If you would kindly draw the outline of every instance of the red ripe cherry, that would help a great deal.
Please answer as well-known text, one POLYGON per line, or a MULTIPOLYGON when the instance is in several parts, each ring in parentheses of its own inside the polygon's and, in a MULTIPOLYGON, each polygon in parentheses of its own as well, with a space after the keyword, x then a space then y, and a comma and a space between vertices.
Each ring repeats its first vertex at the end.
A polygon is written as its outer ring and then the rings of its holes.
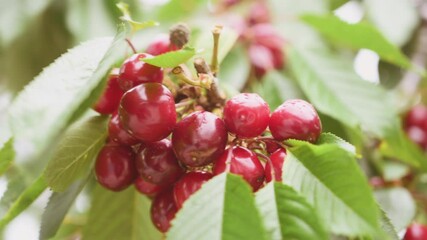
POLYGON ((273 54, 270 50, 269 48, 259 44, 251 44, 248 51, 251 64, 253 67, 255 72, 255 76, 258 78, 262 78, 267 72, 273 69, 274 69, 274 58, 273 54))
POLYGON ((147 47, 146 52, 147 53, 152 55, 155 56, 166 53, 170 51, 174 51, 179 49, 175 46, 176 45, 171 44, 169 36, 165 34, 162 34, 153 40, 153 42, 147 47))
POLYGON ((268 125, 269 117, 270 112, 268 104, 257 94, 253 93, 241 93, 232 98, 226 102, 224 109, 224 119, 225 125, 229 132, 230 132, 241 138, 251 138, 256 137, 262 134, 268 125))
POLYGON ((124 128, 136 138, 144 142, 154 142, 163 139, 169 135, 174 128, 176 121, 176 112, 174 99, 171 92, 161 84, 157 83, 145 83, 134 88, 125 93, 123 97, 119 108, 120 120, 124 128))
POLYGON ((115 69, 108 77, 107 84, 105 89, 103 93, 96 104, 93 106, 94 110, 101 114, 111 114, 117 110, 119 106, 121 98, 124 94, 123 90, 119 87, 118 76, 118 69, 115 69))
POLYGON ((111 141, 121 144, 126 145, 134 145, 140 142, 126 131, 123 128, 120 122, 120 120, 118 114, 116 113, 117 114, 113 114, 112 118, 110 119, 108 127, 109 137, 111 141))
POLYGON ((140 84, 145 83, 151 83, 155 82, 158 83, 162 83, 163 77, 163 72, 161 68, 145 63, 139 59, 150 57, 152 56, 150 54, 142 53, 138 54, 133 54, 130 58, 126 59, 120 69, 119 78, 119 84, 122 89, 126 91, 140 84))
POLYGON ((420 224, 416 223, 413 223, 408 227, 404 236, 404 240, 423 240, 427 239, 427 226, 425 225, 420 224))
POLYGON ((320 119, 314 107, 309 103, 303 100, 297 99, 287 100, 273 112, 270 118, 269 125, 270 130, 273 136, 276 140, 281 141, 288 139, 295 139, 312 142, 312 143, 316 142, 322 130, 320 119))
POLYGON ((208 112, 194 112, 183 119, 177 124, 173 132, 172 141, 173 148, 176 155, 180 162, 188 166, 193 167, 203 166, 213 162, 217 158, 221 155, 225 148, 227 140, 227 132, 223 120, 222 120, 212 113, 208 112))
POLYGON ((271 21, 270 18, 270 13, 266 3, 261 1, 257 2, 251 7, 249 14, 248 21, 248 23, 251 25, 259 24, 260 23, 267 23, 271 21))
POLYGON ((272 175, 272 171, 271 164, 273 165, 274 175, 274 180, 279 182, 282 181, 282 169, 283 165, 286 155, 286 150, 281 148, 277 149, 274 153, 270 155, 270 161, 267 162, 265 166, 265 178, 267 182, 269 182, 273 179, 272 175))
POLYGON ((136 164, 138 172, 145 180, 151 183, 158 185, 165 185, 173 183, 184 173, 177 160, 173 152, 171 143, 168 139, 164 139, 157 142, 146 144, 146 146, 140 150, 136 157, 136 164))
POLYGON ((258 158, 255 153, 244 147, 237 146, 232 148, 227 149, 217 160, 214 165, 213 170, 214 175, 218 175, 225 171, 226 171, 228 160, 230 163, 230 172, 242 176, 252 187, 253 191, 257 191, 263 183, 264 179, 264 169, 258 158))
POLYGON ((136 189, 141 193, 149 197, 155 197, 158 193, 162 191, 164 187, 159 185, 153 184, 145 180, 141 177, 137 177, 134 183, 136 189))
POLYGON ((98 155, 95 166, 95 171, 98 182, 103 186, 108 189, 114 191, 120 191, 126 188, 131 185, 136 177, 136 173, 134 163, 134 154, 131 148, 127 146, 113 145, 105 145, 102 149, 98 155))
POLYGON ((427 148, 427 130, 425 130, 417 126, 412 126, 406 129, 406 131, 407 133, 409 138, 414 142, 419 145, 422 149, 426 150, 427 148))
POLYGON ((194 193, 201 188, 202 184, 203 184, 212 178, 212 173, 199 171, 200 172, 190 172, 185 174, 180 180, 175 183, 173 190, 175 202, 178 209, 180 209, 185 201, 194 193))
POLYGON ((178 209, 175 204, 173 196, 173 193, 171 189, 167 189, 156 196, 151 206, 151 219, 154 224, 159 231, 163 232, 167 232, 171 225, 171 221, 173 220, 178 209))
POLYGON ((422 128, 427 132, 427 106, 417 105, 412 108, 406 115, 404 122, 405 122, 405 128, 410 128, 408 127, 416 126, 422 128))
POLYGON ((285 41, 271 24, 256 24, 251 28, 252 40, 253 44, 258 44, 266 47, 272 50, 276 50, 283 49, 285 41))

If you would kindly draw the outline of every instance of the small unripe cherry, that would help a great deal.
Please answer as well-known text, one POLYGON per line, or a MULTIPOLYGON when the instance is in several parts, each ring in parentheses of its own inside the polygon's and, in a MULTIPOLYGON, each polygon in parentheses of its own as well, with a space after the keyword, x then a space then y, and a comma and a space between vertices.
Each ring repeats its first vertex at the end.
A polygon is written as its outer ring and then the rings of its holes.
POLYGON ((304 100, 296 99, 286 101, 275 110, 271 115, 269 125, 270 130, 274 138, 279 141, 290 139, 294 139, 312 142, 312 143, 316 142, 322 131, 322 127, 319 116, 313 106, 304 100))
POLYGON ((164 139, 157 142, 146 144, 139 152, 136 156, 136 167, 139 174, 147 181, 154 184, 159 185, 166 185, 174 183, 184 172, 180 166, 173 152, 171 143, 169 139, 164 139))
POLYGON ((175 126, 176 120, 176 112, 174 99, 171 92, 164 86, 158 83, 144 83, 130 90, 123 95, 119 108, 120 120, 124 129, 126 130, 136 138, 144 142, 154 142, 159 141, 167 137, 171 133, 175 126))
POLYGON ((282 148, 277 149, 274 153, 270 155, 270 161, 267 161, 266 165, 265 166, 265 176, 266 182, 270 182, 273 178, 272 175, 272 171, 271 164, 273 165, 274 175, 274 180, 277 181, 281 182, 282 180, 282 169, 286 156, 286 150, 282 148))
POLYGON ((163 77, 163 73, 162 69, 156 66, 151 65, 141 61, 141 59, 151 57, 150 54, 143 53, 139 53, 133 55, 124 61, 120 69, 119 78, 119 84, 122 89, 126 91, 130 89, 143 83, 162 83, 163 77))
POLYGON ((235 96, 226 102, 224 109, 224 119, 225 125, 228 131, 234 134, 238 137, 243 138, 251 138, 256 137, 262 134, 268 125, 269 117, 270 112, 268 104, 257 94, 253 93, 242 93, 235 96))
POLYGON ((211 163, 222 154, 225 148, 228 135, 223 120, 212 113, 208 112, 203 112, 197 111, 187 116, 177 123, 172 135, 172 143, 175 154, 180 162, 187 166, 194 167, 204 166, 211 163))
POLYGON ((202 185, 213 177, 213 175, 208 172, 198 171, 196 172, 189 172, 182 176, 175 184, 173 190, 175 202, 178 209, 180 209, 185 201, 194 193, 201 188, 202 185))
POLYGON ((96 103, 93 107, 94 110, 101 114, 111 114, 118 110, 121 98, 122 97, 124 93, 122 89, 120 88, 118 80, 118 69, 116 69, 112 71, 112 72, 108 77, 105 90, 104 91, 96 103))
POLYGON ((109 122, 108 127, 109 138, 110 140, 119 144, 126 145, 130 145, 128 146, 134 145, 139 143, 139 140, 134 137, 125 130, 121 125, 119 117, 117 113, 113 114, 109 122))
POLYGON ((255 153, 244 147, 238 146, 234 146, 236 147, 229 148, 217 159, 214 165, 213 170, 214 175, 218 175, 222 173, 227 170, 227 163, 230 164, 229 168, 229 172, 242 176, 252 187, 253 191, 257 191, 262 185, 264 180, 264 169, 261 163, 255 153))
POLYGON ((412 223, 407 229, 403 239, 406 240, 426 240, 427 238, 427 226, 425 225, 420 224, 416 223, 412 223))
POLYGON ((164 187, 159 185, 153 184, 145 180, 141 177, 137 177, 135 181, 134 182, 135 188, 141 193, 151 198, 154 197, 160 192, 164 189, 164 187))
POLYGON ((152 203, 151 208, 151 219, 154 224, 159 231, 163 232, 167 232, 171 225, 171 221, 173 220, 178 209, 177 208, 174 201, 172 189, 166 189, 157 195, 152 203))
POLYGON ((98 155, 95 165, 95 172, 98 182, 104 187, 110 190, 115 191, 120 191, 126 188, 131 185, 136 177, 136 172, 134 164, 134 154, 131 148, 127 146, 108 144, 102 148, 98 155))

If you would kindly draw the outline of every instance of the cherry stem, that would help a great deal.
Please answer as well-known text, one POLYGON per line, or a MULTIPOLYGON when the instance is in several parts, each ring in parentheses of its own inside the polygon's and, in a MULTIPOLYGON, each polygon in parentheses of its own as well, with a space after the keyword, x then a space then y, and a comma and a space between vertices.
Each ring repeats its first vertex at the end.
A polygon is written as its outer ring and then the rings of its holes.
POLYGON ((193 86, 197 86, 209 89, 210 88, 212 83, 212 79, 208 76, 206 74, 200 77, 202 78, 198 80, 195 80, 189 77, 184 71, 182 67, 178 66, 172 70, 172 74, 174 74, 177 78, 185 83, 186 83, 193 86))
POLYGON ((216 76, 219 70, 219 63, 218 59, 219 43, 220 35, 223 27, 219 25, 216 25, 212 31, 213 37, 213 41, 214 41, 211 65, 211 69, 214 76, 216 76))
POLYGON ((128 44, 134 53, 135 55, 137 53, 136 49, 130 40, 130 39, 127 38, 125 39, 128 44))
POLYGON ((220 89, 218 85, 217 79, 214 76, 210 68, 206 62, 205 59, 201 58, 196 58, 194 61, 194 66, 200 78, 201 76, 207 75, 212 80, 211 83, 209 90, 207 94, 211 104, 216 107, 224 106, 226 98, 225 95, 220 89))
POLYGON ((230 172, 231 164, 231 157, 234 146, 234 142, 232 142, 229 146, 227 156, 227 158, 225 162, 226 165, 225 172, 229 173, 230 172))
POLYGON ((276 178, 275 174, 275 170, 272 163, 271 159, 267 156, 261 153, 257 152, 255 152, 258 156, 265 159, 266 161, 270 166, 270 171, 272 178, 272 179, 274 182, 276 178))

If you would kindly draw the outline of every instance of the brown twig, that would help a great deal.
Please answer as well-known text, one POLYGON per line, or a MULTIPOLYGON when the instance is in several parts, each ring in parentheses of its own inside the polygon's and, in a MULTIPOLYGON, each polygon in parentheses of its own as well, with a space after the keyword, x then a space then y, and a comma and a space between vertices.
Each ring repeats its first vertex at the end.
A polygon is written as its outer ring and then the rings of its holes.
POLYGON ((210 68, 206 62, 203 58, 196 58, 194 61, 194 66, 199 76, 199 77, 206 76, 212 79, 210 87, 207 93, 207 96, 213 108, 223 106, 225 103, 226 98, 224 93, 221 90, 218 85, 218 80, 214 76, 210 68))

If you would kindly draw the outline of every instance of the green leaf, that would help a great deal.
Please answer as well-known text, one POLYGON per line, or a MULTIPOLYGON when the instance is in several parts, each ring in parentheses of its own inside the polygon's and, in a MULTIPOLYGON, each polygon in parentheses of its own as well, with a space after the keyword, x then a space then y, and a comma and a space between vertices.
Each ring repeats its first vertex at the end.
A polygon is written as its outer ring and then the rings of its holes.
POLYGON ((255 202, 251 189, 247 183, 239 176, 224 173, 215 177, 203 185, 202 188, 193 195, 185 202, 183 207, 177 214, 171 228, 167 234, 167 238, 171 240, 205 240, 232 240, 236 239, 259 240, 266 239, 266 233, 259 214, 256 209, 255 202))
POLYGON ((69 123, 87 110, 96 100, 105 84, 105 77, 114 63, 122 57, 127 44, 123 40, 126 34, 125 30, 121 29, 114 42, 109 38, 100 38, 86 42, 70 50, 49 66, 28 85, 15 99, 10 108, 10 123, 15 139, 15 146, 25 146, 27 151, 25 156, 26 160, 38 159, 41 166, 47 160, 44 153, 52 148, 51 146, 69 123))
POLYGON ((349 1, 347 0, 329 0, 330 8, 332 10, 334 10, 342 6, 343 5, 349 1))
POLYGON ((382 174, 385 181, 394 181, 399 180, 406 176, 410 173, 411 168, 407 165, 402 163, 391 161, 385 161, 383 165, 382 166, 382 174))
POLYGON ((155 12, 152 17, 161 20, 161 22, 167 21, 170 22, 183 21, 190 16, 196 12, 197 12, 197 9, 205 4, 209 4, 207 0, 171 0, 164 4, 163 4, 159 10, 155 12))
POLYGON ((325 144, 319 146, 300 141, 299 144, 289 148, 288 155, 283 167, 283 182, 291 186, 302 194, 317 210, 322 220, 331 232, 339 235, 354 236, 376 236, 379 231, 379 217, 377 214, 377 208, 371 191, 367 181, 356 163, 354 155, 336 145, 330 144, 325 144))
POLYGON ((250 70, 250 65, 249 60, 246 55, 245 49, 241 46, 237 46, 231 50, 226 56, 221 64, 218 78, 221 84, 225 83, 229 85, 238 90, 243 88, 246 81, 248 77, 248 74, 250 70))
POLYGON ((54 237, 67 213, 74 202, 74 201, 79 194, 81 192, 87 181, 87 179, 77 181, 69 187, 66 191, 59 193, 53 192, 45 209, 42 216, 39 239, 42 240, 49 239, 54 237))
POLYGON ((374 191, 374 194, 378 202, 384 211, 386 212, 392 223, 395 227, 396 231, 400 231, 406 228, 411 222, 415 216, 416 212, 416 205, 414 200, 409 192, 405 188, 399 187, 392 188, 380 189, 374 191))
POLYGON ((323 132, 319 137, 316 144, 318 145, 327 144, 334 144, 349 152, 349 153, 356 154, 356 148, 352 145, 346 141, 339 137, 331 133, 327 133, 323 132))
POLYGON ((270 234, 270 239, 311 239, 316 240, 329 239, 328 235, 315 210, 312 206, 307 203, 306 199, 301 196, 290 187, 278 182, 274 182, 267 185, 256 193, 256 202, 263 218, 264 224, 267 230, 270 234))
POLYGON ((355 24, 350 24, 339 19, 338 17, 330 15, 321 16, 313 15, 305 15, 300 18, 311 26, 333 41, 356 49, 365 48, 374 51, 384 60, 407 69, 411 68, 410 60, 395 46, 388 41, 380 32, 368 23, 362 22, 355 24))
POLYGON ((0 229, 4 228, 5 226, 22 212, 36 200, 39 196, 46 188, 47 186, 43 177, 44 176, 40 176, 37 180, 30 185, 18 198, 12 205, 0 221, 0 229))
POLYGON ((0 150, 0 175, 3 175, 8 168, 9 168, 13 161, 15 157, 15 152, 13 146, 13 138, 10 138, 3 146, 0 150))
POLYGON ((367 17, 388 40, 398 46, 402 46, 409 40, 420 21, 419 11, 413 2, 405 0, 364 0, 363 3, 364 3, 367 17), (398 17, 396 17, 396 13, 399 13, 398 17))
POLYGON ((132 186, 121 192, 113 192, 105 189, 97 185, 93 194, 91 207, 88 220, 83 230, 83 239, 94 240, 103 240, 107 239, 122 240, 158 240, 162 239, 162 234, 157 231, 150 218, 150 200, 146 197, 136 191, 132 186))
POLYGON ((131 16, 129 9, 129 5, 125 3, 121 2, 120 2, 116 4, 117 8, 119 8, 123 15, 120 19, 124 21, 129 23, 131 26, 133 31, 136 31, 144 29, 150 27, 158 26, 159 24, 158 22, 150 20, 149 21, 139 22, 132 19, 131 16))
POLYGON ((74 182, 79 179, 86 176, 91 169, 94 160, 97 154, 104 144, 107 136, 107 117, 97 116, 99 117, 93 117, 85 121, 79 122, 74 125, 66 132, 64 137, 59 143, 52 158, 48 164, 44 174, 49 187, 54 191, 60 192, 66 190, 74 182))
MULTIPOLYGON (((378 137, 386 139, 388 151, 407 163, 413 166, 421 166, 426 164, 422 153, 407 139, 400 126, 399 118, 385 90, 379 86, 363 80, 355 74, 351 63, 339 58, 324 50, 318 49, 311 49, 291 48, 289 51, 289 59, 291 67, 295 75, 296 79, 302 90, 311 102, 319 111, 336 119, 345 125, 355 129, 360 127, 378 137)), ((427 169, 425 165, 422 169, 427 169)))
POLYGON ((195 48, 189 47, 184 47, 184 48, 177 51, 173 51, 169 52, 163 54, 148 58, 144 58, 140 59, 140 60, 155 66, 166 68, 172 68, 177 66, 180 64, 184 63, 196 55, 197 52, 196 52, 195 48))
POLYGON ((384 211, 380 208, 380 222, 382 230, 386 233, 390 240, 400 240, 400 239, 397 234, 395 228, 388 217, 384 211))

